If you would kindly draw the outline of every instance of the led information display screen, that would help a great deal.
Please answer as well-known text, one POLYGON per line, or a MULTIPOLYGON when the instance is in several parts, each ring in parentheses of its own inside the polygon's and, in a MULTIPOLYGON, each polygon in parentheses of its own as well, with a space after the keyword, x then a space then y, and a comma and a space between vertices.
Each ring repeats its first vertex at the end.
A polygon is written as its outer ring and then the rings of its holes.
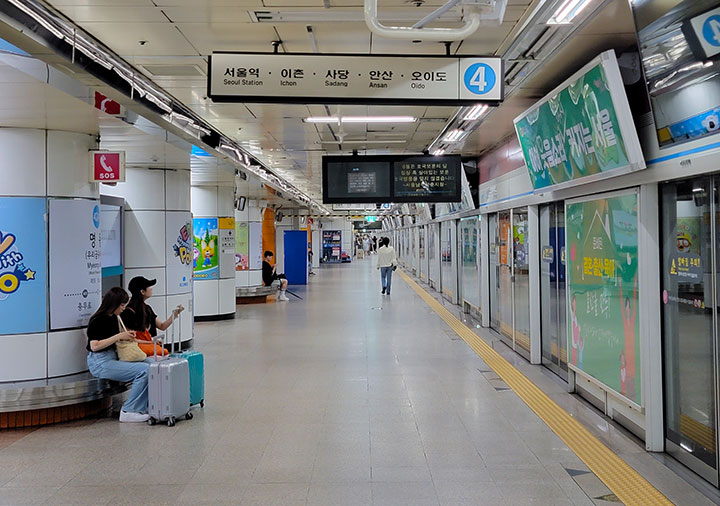
POLYGON ((461 174, 462 166, 460 156, 421 156, 390 155, 386 156, 323 156, 323 202, 327 204, 409 202, 461 202, 461 174))

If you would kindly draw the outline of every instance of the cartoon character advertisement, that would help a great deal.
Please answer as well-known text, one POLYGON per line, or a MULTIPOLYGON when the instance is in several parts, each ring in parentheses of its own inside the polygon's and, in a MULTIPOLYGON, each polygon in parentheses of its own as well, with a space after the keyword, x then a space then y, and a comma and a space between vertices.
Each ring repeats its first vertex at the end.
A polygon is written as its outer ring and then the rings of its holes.
POLYGON ((166 255, 167 295, 189 293, 192 289, 191 285, 193 273, 193 257, 194 249, 192 236, 193 232, 192 215, 188 212, 168 212, 166 216, 166 236, 167 240, 166 255))
POLYGON ((47 255, 45 214, 46 216, 46 200, 42 198, 30 198, 9 197, 0 199, 0 335, 45 332, 47 328, 47 255))
POLYGON ((195 280, 219 279, 218 225, 218 218, 194 218, 193 223, 194 246, 193 251, 193 268, 195 280))

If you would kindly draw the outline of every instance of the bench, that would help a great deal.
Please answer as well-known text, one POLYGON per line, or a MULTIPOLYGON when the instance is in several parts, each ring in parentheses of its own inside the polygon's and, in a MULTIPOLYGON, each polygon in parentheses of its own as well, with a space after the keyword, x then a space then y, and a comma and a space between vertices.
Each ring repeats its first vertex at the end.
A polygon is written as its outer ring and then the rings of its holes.
POLYGON ((273 287, 258 285, 260 286, 236 287, 236 304, 242 304, 265 303, 268 295, 272 295, 276 293, 277 289, 273 287))
POLYGON ((112 396, 123 392, 129 389, 131 384, 96 378, 86 372, 64 377, 43 380, 27 381, 0 384, 0 429, 28 427, 68 421, 96 415, 108 410, 112 402, 112 396))

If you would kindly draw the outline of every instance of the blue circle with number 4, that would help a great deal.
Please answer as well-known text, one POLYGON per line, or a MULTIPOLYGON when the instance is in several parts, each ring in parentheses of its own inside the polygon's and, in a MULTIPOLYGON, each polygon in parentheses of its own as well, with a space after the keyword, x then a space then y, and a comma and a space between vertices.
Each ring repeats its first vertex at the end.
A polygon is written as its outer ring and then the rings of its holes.
POLYGON ((467 68, 464 74, 464 82, 466 89, 475 94, 480 95, 486 94, 494 88, 496 83, 496 73, 490 66, 484 63, 476 63, 467 68))
POLYGON ((720 47, 720 15, 713 15, 706 19, 703 25, 702 32, 704 38, 706 42, 716 47, 720 47))

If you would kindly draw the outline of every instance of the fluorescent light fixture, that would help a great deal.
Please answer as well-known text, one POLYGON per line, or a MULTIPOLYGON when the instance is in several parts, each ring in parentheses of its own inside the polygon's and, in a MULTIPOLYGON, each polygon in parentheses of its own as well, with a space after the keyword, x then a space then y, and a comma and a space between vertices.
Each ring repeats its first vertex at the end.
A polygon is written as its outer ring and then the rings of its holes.
POLYGON ((445 150, 443 149, 437 149, 431 154, 434 156, 442 156, 445 152, 445 150))
POLYGON ((568 24, 586 8, 593 0, 565 0, 555 12, 552 17, 548 20, 547 24, 568 24))
POLYGON ((411 123, 417 120, 415 117, 409 116, 344 116, 340 118, 342 123, 411 123))
POLYGON ((696 193, 701 192, 705 191, 704 190, 704 188, 699 187, 701 188, 695 187, 697 188, 693 188, 692 191, 696 193))
POLYGON ((466 132, 464 130, 460 129, 455 129, 450 131, 444 136, 443 141, 444 142, 455 142, 459 140, 464 136, 466 132))
POLYGON ((485 104, 478 104, 473 106, 463 119, 463 121, 473 121, 479 119, 489 108, 489 106, 485 104))
POLYGON ((308 123, 338 123, 340 122, 340 118, 338 117, 308 117, 303 120, 308 123))
POLYGON ((410 116, 346 116, 340 117, 331 116, 327 117, 309 117, 304 119, 305 122, 312 123, 392 123, 411 123, 417 121, 417 118, 410 116))

